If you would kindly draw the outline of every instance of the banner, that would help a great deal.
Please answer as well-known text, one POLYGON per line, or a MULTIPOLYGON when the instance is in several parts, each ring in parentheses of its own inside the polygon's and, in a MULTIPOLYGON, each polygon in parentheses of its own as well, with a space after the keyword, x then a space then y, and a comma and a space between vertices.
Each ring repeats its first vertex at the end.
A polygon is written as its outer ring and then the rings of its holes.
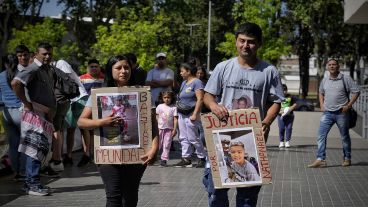
POLYGON ((151 96, 149 91, 149 87, 111 87, 105 88, 92 89, 92 105, 93 119, 101 119, 109 116, 120 117, 122 121, 117 127, 102 127, 95 129, 94 136, 94 143, 95 149, 94 158, 96 164, 119 164, 144 163, 140 160, 140 156, 144 155, 150 149, 152 139, 151 100, 151 96))
POLYGON ((262 129, 262 125, 260 115, 258 109, 241 109, 239 110, 229 111, 229 118, 225 121, 221 122, 215 115, 211 113, 202 115, 201 117, 205 133, 205 137, 208 153, 208 157, 211 167, 212 175, 215 188, 224 188, 247 187, 266 184, 270 184, 272 179, 269 163, 267 156, 266 147, 262 129))

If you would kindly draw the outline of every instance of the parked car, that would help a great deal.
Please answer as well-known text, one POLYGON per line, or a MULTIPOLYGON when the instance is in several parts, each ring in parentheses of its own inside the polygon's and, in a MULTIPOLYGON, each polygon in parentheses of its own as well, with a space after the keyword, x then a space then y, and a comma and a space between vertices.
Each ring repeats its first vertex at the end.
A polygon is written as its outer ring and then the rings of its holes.
POLYGON ((294 110, 299 111, 314 111, 314 106, 312 102, 308 100, 304 99, 297 98, 296 104, 297 102, 297 108, 294 110))

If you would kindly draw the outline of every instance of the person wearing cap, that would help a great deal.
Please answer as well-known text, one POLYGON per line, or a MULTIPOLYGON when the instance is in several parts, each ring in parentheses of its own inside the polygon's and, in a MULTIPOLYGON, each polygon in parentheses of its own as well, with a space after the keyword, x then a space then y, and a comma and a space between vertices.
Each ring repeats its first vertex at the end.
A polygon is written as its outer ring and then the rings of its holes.
POLYGON ((166 53, 161 52, 156 55, 156 63, 155 67, 148 72, 146 81, 146 85, 151 87, 152 106, 156 106, 158 102, 158 96, 161 91, 169 90, 173 90, 172 89, 174 78, 174 72, 169 68, 167 68, 167 57, 166 53))

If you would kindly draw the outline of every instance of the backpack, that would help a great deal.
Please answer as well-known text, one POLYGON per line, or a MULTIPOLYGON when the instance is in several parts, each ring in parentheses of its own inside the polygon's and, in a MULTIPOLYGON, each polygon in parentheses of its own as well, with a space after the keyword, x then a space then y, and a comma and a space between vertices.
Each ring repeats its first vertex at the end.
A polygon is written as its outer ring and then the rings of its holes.
POLYGON ((71 78, 70 78, 68 74, 59 69, 52 65, 51 66, 51 67, 54 73, 54 88, 56 101, 59 103, 64 102, 79 96, 80 95, 79 88, 78 84, 71 78))

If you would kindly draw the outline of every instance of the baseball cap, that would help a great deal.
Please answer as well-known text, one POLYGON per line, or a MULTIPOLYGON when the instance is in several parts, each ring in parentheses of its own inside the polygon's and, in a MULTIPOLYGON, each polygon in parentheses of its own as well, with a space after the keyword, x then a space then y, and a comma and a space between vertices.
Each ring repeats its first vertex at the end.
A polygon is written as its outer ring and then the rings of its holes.
POLYGON ((156 58, 163 57, 167 58, 165 57, 167 57, 165 53, 163 52, 158 53, 156 54, 156 58))

